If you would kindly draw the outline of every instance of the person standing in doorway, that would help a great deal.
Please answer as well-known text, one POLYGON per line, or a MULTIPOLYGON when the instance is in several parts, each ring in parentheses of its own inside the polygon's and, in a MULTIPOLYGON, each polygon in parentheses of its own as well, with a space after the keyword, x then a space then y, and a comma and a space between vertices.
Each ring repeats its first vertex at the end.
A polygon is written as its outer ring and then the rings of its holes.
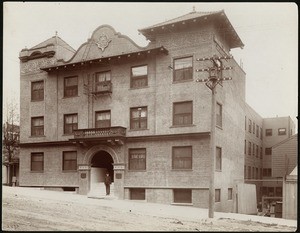
POLYGON ((111 177, 110 178, 109 173, 106 173, 105 180, 106 191, 106 195, 110 195, 110 191, 111 177))

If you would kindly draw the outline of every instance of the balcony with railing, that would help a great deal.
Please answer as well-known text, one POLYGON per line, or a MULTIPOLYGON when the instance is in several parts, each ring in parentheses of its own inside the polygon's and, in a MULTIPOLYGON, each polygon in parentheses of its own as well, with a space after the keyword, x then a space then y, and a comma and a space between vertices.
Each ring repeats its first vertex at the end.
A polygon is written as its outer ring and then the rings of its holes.
POLYGON ((123 144, 123 139, 125 139, 126 135, 126 127, 116 126, 115 127, 99 128, 78 129, 73 131, 74 137, 74 139, 69 140, 72 141, 86 141, 84 142, 93 141, 106 141, 111 143, 112 144, 123 144))
POLYGON ((94 89, 92 93, 95 94, 99 94, 112 93, 112 85, 111 81, 104 81, 100 82, 96 82, 95 85, 94 89))

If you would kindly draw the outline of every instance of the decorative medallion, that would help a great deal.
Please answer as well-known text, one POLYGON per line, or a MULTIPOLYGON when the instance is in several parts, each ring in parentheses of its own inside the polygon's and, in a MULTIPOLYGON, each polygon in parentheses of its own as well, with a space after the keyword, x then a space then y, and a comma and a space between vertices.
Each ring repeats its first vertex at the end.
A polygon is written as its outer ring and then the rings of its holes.
POLYGON ((111 39, 107 39, 109 38, 105 35, 104 34, 100 35, 100 36, 96 42, 96 43, 99 49, 100 48, 103 52, 104 50, 108 45, 110 41, 111 43, 111 39))

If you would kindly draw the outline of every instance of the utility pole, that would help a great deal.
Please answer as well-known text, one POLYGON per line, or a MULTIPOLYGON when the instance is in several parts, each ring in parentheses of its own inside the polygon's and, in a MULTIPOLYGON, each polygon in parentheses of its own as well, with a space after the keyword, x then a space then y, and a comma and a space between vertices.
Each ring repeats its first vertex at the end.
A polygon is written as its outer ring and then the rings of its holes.
POLYGON ((215 55, 213 57, 207 58, 200 58, 195 60, 200 61, 204 61, 208 60, 212 62, 213 66, 209 68, 205 69, 197 69, 196 72, 201 72, 206 71, 209 73, 209 77, 205 79, 197 79, 196 82, 205 82, 205 84, 212 92, 211 115, 211 131, 210 146, 211 156, 210 173, 209 196, 209 211, 208 215, 210 219, 214 217, 215 197, 215 192, 214 177, 215 171, 216 149, 215 137, 216 121, 216 88, 217 84, 221 84, 220 82, 227 80, 231 80, 233 78, 224 78, 222 70, 229 70, 233 67, 224 67, 222 63, 222 59, 231 59, 233 56, 225 56, 219 57, 215 55))

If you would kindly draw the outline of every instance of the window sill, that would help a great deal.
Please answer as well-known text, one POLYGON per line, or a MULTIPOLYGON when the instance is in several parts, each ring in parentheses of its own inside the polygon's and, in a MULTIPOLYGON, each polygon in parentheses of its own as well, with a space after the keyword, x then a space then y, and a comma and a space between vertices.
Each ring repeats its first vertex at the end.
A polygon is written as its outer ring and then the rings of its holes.
POLYGON ((32 135, 28 137, 30 138, 34 138, 43 137, 47 137, 44 135, 32 135))
POLYGON ((222 170, 215 170, 215 172, 222 172, 222 170))
POLYGON ((195 80, 193 79, 187 79, 185 80, 179 80, 175 81, 173 80, 172 84, 182 83, 191 82, 195 80))
POLYGON ((43 102, 45 100, 43 99, 39 100, 31 100, 31 102, 43 102))
POLYGON ((128 132, 131 132, 134 131, 132 132, 137 131, 145 131, 150 129, 147 128, 145 129, 129 129, 128 132))
POLYGON ((151 87, 147 85, 148 86, 138 87, 130 87, 129 90, 136 90, 143 89, 151 87))
POLYGON ((77 97, 79 97, 79 95, 75 95, 77 96, 71 96, 67 97, 65 96, 61 99, 67 99, 77 97))
POLYGON ((194 170, 192 169, 173 169, 170 171, 187 171, 192 172, 194 170))
POLYGON ((172 205, 185 206, 193 206, 193 203, 177 203, 173 202, 173 203, 170 204, 172 205))
POLYGON ((189 124, 187 125, 174 125, 170 126, 170 128, 174 128, 187 127, 193 127, 197 126, 193 124, 189 124))
POLYGON ((62 170, 62 173, 73 173, 77 172, 77 170, 62 170))
POLYGON ((30 173, 44 173, 44 171, 30 171, 30 173))

